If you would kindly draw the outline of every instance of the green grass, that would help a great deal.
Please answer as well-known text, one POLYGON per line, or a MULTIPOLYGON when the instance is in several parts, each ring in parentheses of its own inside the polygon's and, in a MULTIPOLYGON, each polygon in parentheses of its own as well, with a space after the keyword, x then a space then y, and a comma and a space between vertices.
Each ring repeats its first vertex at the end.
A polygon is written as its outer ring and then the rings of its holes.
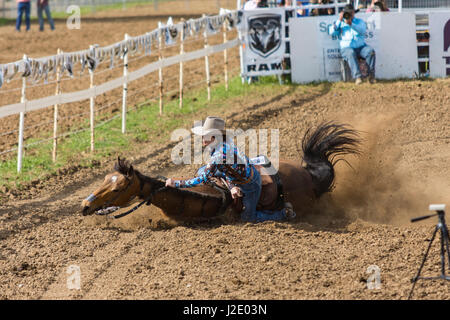
MULTIPOLYGON (((10 158, 6 159, 0 163, 0 186, 5 186, 10 189, 21 189, 32 181, 38 179, 46 179, 60 169, 79 165, 85 167, 91 167, 100 160, 108 158, 116 154, 120 155, 132 150, 137 146, 142 148, 143 144, 148 141, 164 144, 170 142, 170 133, 177 128, 184 128, 192 126, 192 118, 197 112, 208 108, 208 112, 220 114, 220 110, 229 107, 229 99, 245 95, 276 94, 281 90, 276 79, 270 77, 251 85, 242 85, 240 76, 230 80, 228 92, 223 84, 217 85, 212 88, 212 100, 208 102, 205 88, 190 91, 185 94, 183 109, 179 109, 179 99, 168 100, 167 96, 164 108, 164 114, 159 116, 159 102, 145 102, 136 109, 127 113, 127 134, 121 134, 121 116, 95 129, 95 153, 90 153, 90 130, 58 139, 57 162, 52 163, 52 140, 26 148, 24 154, 22 172, 17 174, 17 154, 11 154, 10 158)), ((51 137, 51 132, 36 139, 28 139, 24 144, 29 144, 39 139, 51 137)), ((87 127, 89 123, 85 120, 73 125, 87 127)))

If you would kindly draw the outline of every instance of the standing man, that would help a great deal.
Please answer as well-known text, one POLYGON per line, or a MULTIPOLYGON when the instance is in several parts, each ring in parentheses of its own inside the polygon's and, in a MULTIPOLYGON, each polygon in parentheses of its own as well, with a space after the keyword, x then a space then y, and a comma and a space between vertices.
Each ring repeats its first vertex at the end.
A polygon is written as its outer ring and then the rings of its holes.
POLYGON ((50 8, 48 2, 48 0, 37 0, 37 9, 39 24, 39 30, 42 31, 44 30, 44 26, 43 11, 45 11, 46 16, 51 28, 51 30, 55 30, 54 22, 51 16, 50 8))
POLYGON ((30 28, 30 13, 31 7, 30 0, 17 0, 17 12, 16 27, 16 31, 20 32, 21 25, 22 21, 22 17, 25 12, 26 30, 27 32, 30 28))
POLYGON ((341 56, 348 64, 351 70, 352 76, 356 84, 362 84, 361 73, 358 61, 360 57, 364 59, 368 66, 370 83, 375 83, 375 53, 374 49, 365 43, 366 23, 362 20, 354 17, 355 12, 352 5, 346 5, 340 14, 338 20, 333 23, 330 27, 329 33, 333 36, 338 36, 340 43, 341 56))

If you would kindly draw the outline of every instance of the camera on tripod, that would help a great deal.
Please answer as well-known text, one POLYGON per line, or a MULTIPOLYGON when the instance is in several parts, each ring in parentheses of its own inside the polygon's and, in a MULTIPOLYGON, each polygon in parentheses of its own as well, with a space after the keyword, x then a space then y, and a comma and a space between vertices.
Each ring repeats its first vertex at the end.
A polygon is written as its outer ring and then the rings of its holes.
POLYGON ((416 276, 412 279, 413 285, 409 296, 409 300, 412 296, 413 292, 417 280, 421 279, 428 280, 432 280, 441 279, 450 281, 450 276, 446 274, 446 257, 448 260, 448 266, 450 266, 450 237, 448 229, 445 220, 445 204, 432 204, 428 207, 430 211, 435 211, 436 213, 429 215, 424 216, 411 219, 411 222, 415 222, 427 219, 431 217, 438 216, 438 222, 435 229, 425 254, 423 258, 422 263, 420 267, 416 276), (439 230, 441 239, 440 243, 441 245, 440 251, 441 261, 441 273, 439 276, 431 277, 421 277, 420 274, 424 266, 429 252, 433 242, 439 230))

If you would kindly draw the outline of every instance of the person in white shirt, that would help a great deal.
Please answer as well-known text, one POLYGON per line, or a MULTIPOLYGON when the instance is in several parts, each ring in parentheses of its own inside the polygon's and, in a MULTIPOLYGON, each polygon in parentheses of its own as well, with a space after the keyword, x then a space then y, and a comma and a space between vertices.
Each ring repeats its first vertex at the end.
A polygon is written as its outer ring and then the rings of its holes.
POLYGON ((262 1, 260 0, 248 0, 245 4, 243 9, 246 10, 250 10, 257 9, 259 4, 262 1))

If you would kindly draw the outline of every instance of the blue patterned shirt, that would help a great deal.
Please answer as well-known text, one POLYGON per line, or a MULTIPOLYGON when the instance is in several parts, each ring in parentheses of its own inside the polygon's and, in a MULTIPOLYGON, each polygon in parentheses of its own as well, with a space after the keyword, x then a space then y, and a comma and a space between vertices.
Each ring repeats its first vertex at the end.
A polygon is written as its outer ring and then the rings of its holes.
POLYGON ((241 154, 237 147, 232 142, 226 141, 211 151, 211 161, 200 175, 191 179, 185 180, 175 180, 175 186, 178 188, 187 188, 196 186, 200 184, 208 182, 213 177, 218 177, 225 178, 233 186, 235 182, 240 183, 247 181, 251 175, 251 165, 249 164, 249 160, 245 155, 241 154))

